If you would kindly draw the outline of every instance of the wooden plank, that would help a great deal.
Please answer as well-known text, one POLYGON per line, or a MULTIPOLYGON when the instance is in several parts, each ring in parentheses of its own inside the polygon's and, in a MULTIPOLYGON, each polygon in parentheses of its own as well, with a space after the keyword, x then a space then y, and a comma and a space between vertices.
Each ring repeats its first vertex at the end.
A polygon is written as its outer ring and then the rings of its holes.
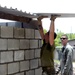
POLYGON ((33 14, 24 12, 20 10, 20 11, 16 9, 4 7, 0 7, 0 12, 5 12, 3 13, 11 14, 15 16, 26 17, 30 18, 34 18, 34 15, 33 14))
POLYGON ((5 7, 0 7, 0 18, 5 19, 17 21, 29 23, 33 18, 38 18, 40 16, 48 16, 49 19, 51 16, 52 15, 57 15, 59 17, 65 17, 63 18, 67 17, 68 18, 75 17, 75 13, 34 13, 32 14, 20 11, 16 10, 18 9, 13 9, 11 8, 9 9, 5 7))
POLYGON ((0 12, 0 18, 3 19, 12 20, 16 21, 25 22, 27 23, 32 20, 31 18, 19 16, 14 15, 2 12, 0 12))
POLYGON ((58 15, 56 16, 60 17, 64 18, 62 17, 66 18, 67 17, 68 18, 75 17, 75 13, 35 13, 33 14, 37 16, 34 17, 38 18, 36 17, 42 16, 46 16, 51 17, 51 15, 58 15))

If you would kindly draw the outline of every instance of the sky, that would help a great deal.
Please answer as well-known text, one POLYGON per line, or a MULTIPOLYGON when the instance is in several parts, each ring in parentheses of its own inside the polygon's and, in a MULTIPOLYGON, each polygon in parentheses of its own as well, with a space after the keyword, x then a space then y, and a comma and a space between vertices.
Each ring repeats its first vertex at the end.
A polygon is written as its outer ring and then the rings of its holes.
MULTIPOLYGON (((7 8, 8 8, 12 7, 13 9, 17 8, 18 10, 22 10, 23 12, 32 13, 75 13, 75 1, 73 0, 0 0, 0 4, 2 7, 7 6, 7 8)), ((55 23, 55 30, 56 32, 60 31, 66 33, 75 33, 75 18, 69 17, 71 18, 56 18, 55 23)), ((50 18, 47 18, 42 20, 43 24, 43 28, 47 30, 48 32, 50 25, 50 18)), ((1 19, 0 21, 2 21, 1 19)))

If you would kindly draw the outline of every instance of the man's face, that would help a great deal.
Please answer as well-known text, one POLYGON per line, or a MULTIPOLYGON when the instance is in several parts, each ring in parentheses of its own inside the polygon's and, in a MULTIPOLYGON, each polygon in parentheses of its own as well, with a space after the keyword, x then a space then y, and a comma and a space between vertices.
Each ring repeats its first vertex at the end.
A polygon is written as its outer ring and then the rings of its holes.
POLYGON ((49 41, 49 36, 47 32, 45 35, 45 39, 48 43, 49 41))
POLYGON ((65 36, 63 36, 59 39, 61 39, 61 42, 64 47, 67 43, 68 41, 68 38, 65 36))

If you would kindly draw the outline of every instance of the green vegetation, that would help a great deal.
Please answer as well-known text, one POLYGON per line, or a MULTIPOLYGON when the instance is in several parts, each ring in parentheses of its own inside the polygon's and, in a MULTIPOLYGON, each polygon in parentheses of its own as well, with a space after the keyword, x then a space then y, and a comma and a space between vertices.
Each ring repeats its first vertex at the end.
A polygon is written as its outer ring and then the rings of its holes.
POLYGON ((61 62, 58 60, 54 60, 55 63, 59 64, 61 62))
MULTIPOLYGON (((60 39, 61 35, 65 34, 65 33, 61 32, 58 32, 57 34, 57 38, 55 40, 55 45, 57 46, 61 46, 61 44, 60 41, 61 43, 60 39)), ((75 33, 67 33, 66 34, 68 37, 69 40, 75 39, 75 33)))
MULTIPOLYGON (((60 39, 61 35, 66 34, 60 31, 58 31, 57 34, 57 38, 55 40, 55 45, 57 46, 61 46, 61 44, 60 41, 61 43, 60 39)), ((69 39, 70 40, 75 39, 75 33, 67 33, 67 35, 69 39)), ((44 33, 48 32, 46 31, 48 30, 44 29, 44 33)))
POLYGON ((47 32, 46 28, 45 30, 44 28, 44 34, 47 32))

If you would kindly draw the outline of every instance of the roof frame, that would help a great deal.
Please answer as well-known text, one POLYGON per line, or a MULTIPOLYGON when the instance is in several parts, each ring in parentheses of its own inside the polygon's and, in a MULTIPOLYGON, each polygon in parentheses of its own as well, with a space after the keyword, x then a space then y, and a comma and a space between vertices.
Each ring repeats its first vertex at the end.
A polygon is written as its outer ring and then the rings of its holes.
POLYGON ((13 9, 12 6, 9 10, 5 5, 5 7, 1 7, 0 5, 0 18, 4 19, 17 21, 29 23, 33 18, 38 18, 40 16, 46 16, 51 17, 51 15, 57 15, 59 17, 70 17, 68 18, 72 17, 75 17, 75 13, 34 13, 32 14, 20 11, 16 10, 18 9, 13 9))
POLYGON ((27 23, 32 20, 32 17, 33 15, 27 13, 21 12, 23 11, 19 11, 16 9, 10 9, 12 8, 9 9, 5 7, 4 9, 4 7, 0 7, 0 18, 3 19, 12 20, 16 21, 25 22, 27 23))

